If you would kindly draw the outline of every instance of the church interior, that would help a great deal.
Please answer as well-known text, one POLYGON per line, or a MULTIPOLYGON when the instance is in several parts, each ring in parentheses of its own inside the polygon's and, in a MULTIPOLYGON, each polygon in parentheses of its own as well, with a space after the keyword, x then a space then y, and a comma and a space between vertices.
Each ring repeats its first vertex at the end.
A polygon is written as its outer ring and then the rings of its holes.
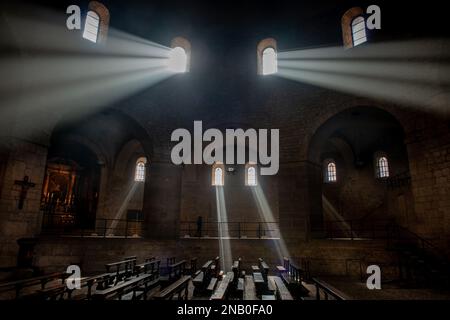
POLYGON ((0 300, 295 300, 448 300, 450 296, 450 31, 442 5, 431 2, 406 5, 384 1, 319 1, 235 2, 231 1, 189 2, 185 1, 42 0, 30 2, 9 2, 0 4, 0 239, 0 300))

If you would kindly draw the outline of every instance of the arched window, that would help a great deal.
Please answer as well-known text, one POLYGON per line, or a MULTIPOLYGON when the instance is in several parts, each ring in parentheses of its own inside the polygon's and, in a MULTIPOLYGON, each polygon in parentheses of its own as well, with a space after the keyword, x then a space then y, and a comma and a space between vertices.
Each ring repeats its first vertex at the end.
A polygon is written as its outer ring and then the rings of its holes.
POLYGON ((367 42, 365 20, 363 16, 357 16, 352 22, 352 36, 353 46, 356 46, 365 42, 367 42))
POLYGON ((83 35, 83 39, 84 38, 91 41, 95 43, 97 42, 98 33, 99 29, 100 19, 97 13, 93 11, 88 11, 86 19, 85 24, 83 35))
POLYGON ((186 72, 187 64, 187 58, 186 53, 184 49, 180 47, 176 47, 171 50, 171 51, 169 55, 169 59, 168 64, 169 70, 176 73, 182 73, 186 72))
POLYGON ((145 174, 146 163, 146 159, 144 158, 139 158, 136 163, 135 172, 135 176, 134 180, 137 182, 144 182, 146 173, 145 174))
POLYGON ((348 49, 361 44, 367 41, 367 36, 365 23, 364 12, 362 8, 358 7, 353 7, 346 12, 342 17, 341 22, 343 38, 343 43, 345 48, 348 49))
POLYGON ((270 47, 265 49, 264 50, 262 55, 263 67, 262 65, 263 71, 263 75, 267 75, 276 73, 277 71, 277 55, 274 49, 270 47))
POLYGON ((83 34, 83 38, 84 38, 95 43, 100 42, 106 41, 108 31, 109 23, 109 12, 107 8, 102 4, 96 1, 91 1, 89 4, 83 34))
POLYGON ((325 171, 324 178, 325 176, 324 182, 327 183, 332 183, 337 181, 337 174, 336 165, 334 161, 333 160, 329 160, 325 162, 325 171))
POLYGON ((224 184, 224 173, 223 166, 214 166, 213 169, 213 181, 212 185, 215 186, 223 186, 224 184))
POLYGON ((189 72, 190 70, 191 45, 189 41, 184 38, 180 37, 175 37, 171 42, 171 50, 168 57, 168 66, 169 70, 175 73, 182 73, 189 72))
POLYGON ((267 38, 259 42, 257 49, 257 66, 258 68, 257 73, 260 75, 267 75, 276 73, 278 71, 277 56, 277 44, 275 39, 271 38, 267 38))
POLYGON ((388 160, 386 156, 378 156, 376 160, 376 174, 377 178, 385 178, 389 177, 389 167, 388 160))
POLYGON ((247 164, 245 170, 245 181, 247 186, 257 186, 257 175, 256 166, 253 164, 247 164))

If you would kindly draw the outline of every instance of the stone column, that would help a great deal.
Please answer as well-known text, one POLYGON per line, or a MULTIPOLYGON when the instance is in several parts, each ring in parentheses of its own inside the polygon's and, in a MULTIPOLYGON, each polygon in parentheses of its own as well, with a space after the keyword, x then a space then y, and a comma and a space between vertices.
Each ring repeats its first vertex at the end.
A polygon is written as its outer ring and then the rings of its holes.
POLYGON ((180 206, 181 202, 181 180, 182 166, 177 166, 169 162, 151 162, 146 178, 144 196, 143 210, 145 233, 148 238, 159 239, 174 239, 178 237, 179 233, 180 206))
POLYGON ((322 231, 322 203, 321 196, 322 192, 321 187, 321 170, 315 165, 306 161, 300 161, 296 162, 282 163, 278 174, 280 232, 287 245, 294 244, 315 236, 322 231))

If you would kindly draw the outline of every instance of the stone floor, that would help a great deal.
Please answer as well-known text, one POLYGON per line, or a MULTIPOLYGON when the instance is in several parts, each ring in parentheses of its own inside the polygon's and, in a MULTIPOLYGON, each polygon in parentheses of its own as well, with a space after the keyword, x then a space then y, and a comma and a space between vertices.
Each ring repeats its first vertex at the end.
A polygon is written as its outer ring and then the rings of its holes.
POLYGON ((320 279, 328 283, 354 299, 359 300, 450 300, 450 291, 441 291, 423 288, 401 288, 398 284, 392 283, 382 283, 381 290, 371 290, 367 289, 366 284, 353 279, 341 277, 321 277, 320 279))

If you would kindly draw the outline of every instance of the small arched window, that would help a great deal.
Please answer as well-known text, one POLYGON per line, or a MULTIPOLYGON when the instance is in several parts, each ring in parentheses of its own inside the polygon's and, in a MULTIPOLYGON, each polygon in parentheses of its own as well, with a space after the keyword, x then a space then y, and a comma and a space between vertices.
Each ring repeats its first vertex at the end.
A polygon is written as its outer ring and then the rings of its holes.
POLYGON ((262 65, 263 71, 263 75, 267 75, 276 73, 277 71, 277 55, 274 49, 270 47, 265 49, 264 49, 262 57, 263 63, 263 67, 262 65))
POLYGON ((352 22, 352 36, 353 46, 356 46, 361 44, 368 41, 367 40, 366 31, 365 20, 363 16, 357 16, 352 22))
POLYGON ((137 182, 144 182, 146 173, 145 171, 146 167, 146 159, 144 158, 139 158, 136 163, 135 172, 135 176, 134 180, 137 182))
POLYGON ((215 186, 223 186, 224 184, 224 165, 219 163, 217 163, 213 165, 212 170, 212 185, 215 186))
POLYGON ((332 183, 337 181, 337 173, 336 164, 333 160, 329 160, 325 162, 325 171, 324 178, 325 176, 324 182, 327 183, 332 183))
POLYGON ((95 43, 97 42, 97 40, 99 29, 100 19, 97 13, 93 11, 88 11, 86 19, 85 24, 83 35, 83 39, 84 38, 91 41, 95 43))
POLYGON ((257 186, 257 175, 256 166, 253 164, 247 164, 246 166, 245 177, 245 181, 247 186, 257 186))
POLYGON ((178 73, 182 73, 189 72, 190 70, 191 45, 189 41, 182 37, 175 37, 171 42, 171 50, 168 57, 168 68, 171 72, 178 73))
POLYGON ((176 47, 171 50, 171 51, 169 55, 169 59, 168 64, 169 70, 175 73, 182 73, 186 72, 187 66, 187 57, 186 53, 184 49, 180 47, 176 47))
POLYGON ((389 165, 388 160, 386 156, 378 156, 376 160, 376 177, 379 178, 388 178, 389 176, 389 165))
POLYGON ((99 2, 95 1, 91 1, 88 7, 83 34, 83 38, 84 38, 95 43, 102 43, 106 41, 109 25, 109 20, 110 18, 108 9, 104 5, 99 2))
POLYGON ((271 38, 267 38, 259 42, 257 49, 257 63, 258 71, 257 69, 259 75, 267 75, 277 73, 278 69, 277 54, 277 44, 275 39, 271 38))
POLYGON ((364 12, 362 8, 358 7, 353 7, 345 12, 342 17, 341 22, 343 38, 343 43, 345 48, 348 49, 361 44, 367 41, 367 36, 365 23, 364 12))

